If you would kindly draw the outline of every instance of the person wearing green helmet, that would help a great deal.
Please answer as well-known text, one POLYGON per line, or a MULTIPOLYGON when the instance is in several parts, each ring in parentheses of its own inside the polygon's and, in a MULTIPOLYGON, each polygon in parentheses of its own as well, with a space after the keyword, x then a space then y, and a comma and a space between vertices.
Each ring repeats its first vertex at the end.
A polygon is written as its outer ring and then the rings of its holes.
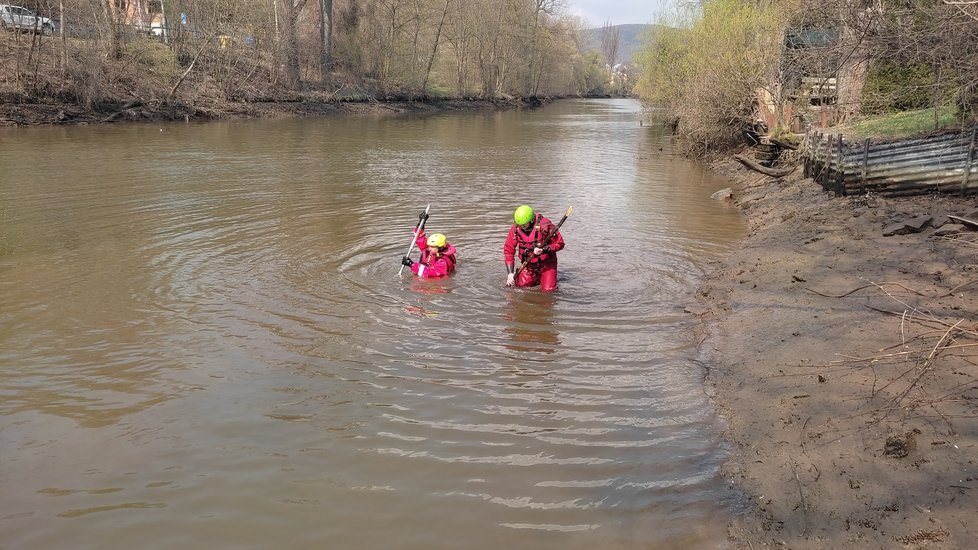
POLYGON ((556 252, 564 248, 565 244, 562 236, 553 223, 547 218, 534 212, 531 206, 524 204, 515 209, 513 217, 514 223, 510 229, 503 249, 507 275, 506 286, 527 287, 539 285, 544 292, 557 291, 557 259, 556 252), (517 258, 521 262, 526 262, 525 267, 516 275, 517 258))
POLYGON ((429 218, 427 212, 422 212, 419 216, 418 224, 415 228, 417 245, 421 252, 420 261, 414 262, 407 256, 402 257, 402 265, 409 267, 413 273, 422 278, 433 278, 446 276, 454 272, 456 264, 456 248, 447 241, 447 236, 438 232, 427 237, 421 224, 429 218))

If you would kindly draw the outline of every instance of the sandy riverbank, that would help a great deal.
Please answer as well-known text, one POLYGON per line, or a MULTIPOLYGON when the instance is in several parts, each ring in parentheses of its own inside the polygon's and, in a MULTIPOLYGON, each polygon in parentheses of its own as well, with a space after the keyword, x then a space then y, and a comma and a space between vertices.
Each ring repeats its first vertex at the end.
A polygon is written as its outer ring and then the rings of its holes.
POLYGON ((726 422, 734 452, 723 473, 751 496, 752 508, 732 522, 728 531, 734 548, 970 548, 978 538, 978 524, 972 520, 978 505, 978 303, 978 232, 959 226, 960 232, 939 236, 933 232, 952 215, 978 218, 975 198, 935 197, 888 199, 872 196, 836 197, 797 172, 778 180, 752 172, 731 160, 716 162, 714 168, 737 182, 732 198, 748 218, 749 234, 741 247, 717 265, 689 309, 702 318, 702 352, 711 366, 709 390, 726 422), (893 220, 929 214, 934 221, 920 233, 886 236, 882 233, 893 220))

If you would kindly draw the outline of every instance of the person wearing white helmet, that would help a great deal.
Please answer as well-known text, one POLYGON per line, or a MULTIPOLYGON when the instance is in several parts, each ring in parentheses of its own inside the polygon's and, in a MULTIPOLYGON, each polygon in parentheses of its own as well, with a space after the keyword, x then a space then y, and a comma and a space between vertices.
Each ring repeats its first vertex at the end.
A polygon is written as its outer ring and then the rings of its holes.
POLYGON ((419 216, 419 221, 413 232, 417 232, 416 243, 421 252, 420 260, 416 263, 407 256, 402 257, 402 265, 409 267, 413 273, 422 278, 432 278, 448 276, 455 271, 457 249, 447 241, 447 237, 441 233, 435 233, 427 237, 421 224, 429 218, 427 212, 422 212, 419 216))

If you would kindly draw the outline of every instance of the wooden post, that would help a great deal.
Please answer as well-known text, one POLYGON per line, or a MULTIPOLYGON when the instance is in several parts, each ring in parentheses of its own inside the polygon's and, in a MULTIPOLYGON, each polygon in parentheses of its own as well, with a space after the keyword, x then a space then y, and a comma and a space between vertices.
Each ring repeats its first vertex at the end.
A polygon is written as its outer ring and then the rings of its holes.
POLYGON ((868 174, 868 165, 869 137, 864 140, 863 162, 862 171, 862 178, 860 188, 861 195, 866 193, 866 182, 868 174))
POLYGON ((840 196, 846 196, 845 181, 845 175, 843 161, 843 137, 840 132, 838 143, 838 167, 836 185, 836 194, 840 196))
POLYGON ((970 177, 971 165, 975 147, 976 131, 978 131, 978 127, 974 127, 972 131, 968 153, 964 165, 964 172, 961 191, 961 195, 964 196, 967 192, 970 177))
POLYGON ((812 155, 812 160, 811 177, 817 184, 820 172, 818 155, 821 141, 821 132, 817 131, 813 134, 814 145, 812 155))
MULTIPOLYGON (((827 166, 827 154, 821 150, 821 142, 820 140, 818 156, 816 157, 817 161, 816 169, 817 173, 816 181, 825 189, 825 178, 827 166)), ((832 135, 825 135, 826 146, 826 151, 831 151, 831 145, 832 135)))
POLYGON ((830 153, 832 149, 832 141, 835 137, 831 134, 825 133, 825 140, 822 151, 820 151, 821 159, 821 166, 819 183, 825 188, 826 178, 830 165, 830 153))
POLYGON ((834 134, 829 134, 827 138, 824 164, 822 174, 822 184, 824 189, 828 190, 831 183, 832 171, 832 165, 833 147, 835 136, 834 134))
POLYGON ((803 177, 807 180, 810 176, 810 132, 806 131, 805 137, 803 141, 803 177))

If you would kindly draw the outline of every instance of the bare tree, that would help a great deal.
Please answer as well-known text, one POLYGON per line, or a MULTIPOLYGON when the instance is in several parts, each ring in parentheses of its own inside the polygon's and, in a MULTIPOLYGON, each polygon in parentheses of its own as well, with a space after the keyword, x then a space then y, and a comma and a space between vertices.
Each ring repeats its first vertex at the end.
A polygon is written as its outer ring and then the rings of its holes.
POLYGON ((289 88, 294 90, 299 88, 301 81, 301 73, 299 49, 299 15, 307 0, 285 0, 286 19, 284 45, 285 51, 286 81, 289 88))
POLYGON ((451 48, 455 71, 454 87, 458 96, 466 96, 470 91, 470 75, 473 64, 471 53, 474 49, 473 44, 475 40, 473 29, 478 25, 478 20, 472 16, 471 11, 464 9, 463 2, 457 1, 447 28, 446 40, 451 48))
POLYGON ((548 19, 559 14, 564 5, 562 0, 533 0, 533 6, 532 25, 530 31, 530 60, 528 74, 529 84, 528 89, 529 95, 534 96, 539 95, 540 84, 542 73, 543 41, 547 40, 549 32, 548 19))
POLYGON ((851 37, 842 56, 860 58, 867 68, 865 78, 868 88, 857 98, 862 102, 857 106, 879 112, 927 107, 933 107, 936 126, 941 108, 957 103, 960 114, 974 117, 978 79, 978 4, 974 1, 930 0, 875 0, 869 8, 853 6, 841 0, 836 0, 832 3, 840 21, 851 37))
POLYGON ((481 0, 486 3, 482 24, 474 28, 477 38, 478 49, 477 56, 478 67, 481 83, 481 89, 480 96, 485 97, 493 97, 502 91, 502 82, 508 69, 505 58, 502 54, 501 33, 506 21, 506 0, 481 0))
POLYGON ((333 21, 333 0, 320 0, 320 62, 322 77, 325 81, 332 68, 332 43, 333 21))
POLYGON ((608 66, 613 68, 616 63, 619 52, 620 42, 620 27, 614 25, 609 21, 603 25, 601 33, 601 50, 608 66))
POLYGON ((260 97, 273 98, 285 90, 301 90, 304 81, 320 76, 325 87, 345 86, 371 96, 406 97, 429 96, 436 90, 452 89, 458 97, 574 93, 582 61, 574 42, 573 26, 561 23, 562 0, 320 0, 100 0, 29 0, 29 5, 61 19, 59 43, 39 34, 0 33, 0 91, 74 98, 87 109, 98 105, 155 104, 187 105, 219 90, 226 100, 260 97))
POLYGON ((421 87, 421 91, 426 94, 429 80, 440 42, 443 28, 450 9, 451 0, 445 0, 443 9, 437 27, 431 51, 425 71, 423 81, 421 87))

